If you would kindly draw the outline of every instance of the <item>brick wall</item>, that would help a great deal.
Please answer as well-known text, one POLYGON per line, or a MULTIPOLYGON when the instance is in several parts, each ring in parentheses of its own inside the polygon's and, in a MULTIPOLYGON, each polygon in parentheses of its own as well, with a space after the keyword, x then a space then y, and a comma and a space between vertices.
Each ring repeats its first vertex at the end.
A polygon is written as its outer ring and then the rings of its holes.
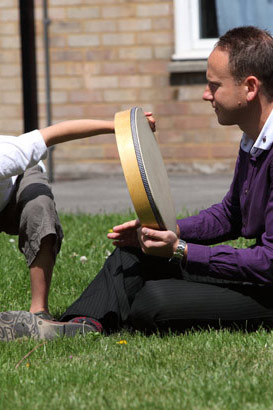
POLYGON ((2 0, 0 3, 0 90, 0 121, 1 133, 10 135, 21 133, 23 124, 22 117, 22 107, 20 58, 20 41, 18 27, 19 12, 18 12, 16 0, 2 0))
MULTIPOLYGON (((115 112, 131 108, 136 105, 153 112, 157 120, 157 137, 168 169, 172 171, 181 170, 189 172, 210 172, 231 170, 238 148, 239 131, 233 127, 220 127, 209 104, 202 101, 203 85, 171 86, 168 68, 174 48, 173 15, 173 0, 48 0, 48 12, 50 20, 50 54, 52 119, 54 123, 67 119, 88 118, 112 119, 115 112)), ((20 68, 20 40, 18 32, 19 20, 18 0, 0 0, 0 75, 1 133, 20 134, 23 126, 20 68)), ((96 172, 121 172, 114 136, 105 136, 69 143, 57 146, 54 153, 55 178, 87 177, 96 172)), ((42 0, 35 1, 37 61, 39 100, 39 127, 46 126, 44 50, 43 45, 42 0)))

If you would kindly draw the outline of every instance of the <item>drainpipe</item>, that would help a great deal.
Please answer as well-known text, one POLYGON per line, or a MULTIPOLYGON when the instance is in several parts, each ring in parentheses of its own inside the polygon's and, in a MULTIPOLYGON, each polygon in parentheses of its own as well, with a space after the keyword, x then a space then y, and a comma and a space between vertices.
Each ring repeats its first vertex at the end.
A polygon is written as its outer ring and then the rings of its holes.
POLYGON ((37 91, 36 61, 35 46, 35 35, 34 12, 34 0, 19 0, 20 16, 21 51, 22 78, 23 98, 24 126, 24 132, 28 132, 38 128, 38 114, 37 91))

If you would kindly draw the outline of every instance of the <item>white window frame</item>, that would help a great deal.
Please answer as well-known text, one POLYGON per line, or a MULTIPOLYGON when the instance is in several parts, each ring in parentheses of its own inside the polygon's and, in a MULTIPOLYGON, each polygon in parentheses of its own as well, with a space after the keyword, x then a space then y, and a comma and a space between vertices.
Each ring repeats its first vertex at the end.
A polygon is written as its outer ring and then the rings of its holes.
POLYGON ((200 39, 199 14, 199 7, 198 0, 174 0, 175 37, 175 52, 172 56, 173 60, 207 59, 215 44, 218 39, 217 38, 211 39, 200 39))

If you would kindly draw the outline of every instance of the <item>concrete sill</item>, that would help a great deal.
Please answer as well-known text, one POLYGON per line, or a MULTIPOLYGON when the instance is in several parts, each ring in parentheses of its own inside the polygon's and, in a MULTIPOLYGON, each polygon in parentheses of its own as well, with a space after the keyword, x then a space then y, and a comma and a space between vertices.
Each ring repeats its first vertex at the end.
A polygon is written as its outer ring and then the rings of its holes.
POLYGON ((171 73, 181 73, 206 72, 207 66, 207 60, 205 59, 203 60, 189 60, 173 61, 168 64, 168 71, 171 73))

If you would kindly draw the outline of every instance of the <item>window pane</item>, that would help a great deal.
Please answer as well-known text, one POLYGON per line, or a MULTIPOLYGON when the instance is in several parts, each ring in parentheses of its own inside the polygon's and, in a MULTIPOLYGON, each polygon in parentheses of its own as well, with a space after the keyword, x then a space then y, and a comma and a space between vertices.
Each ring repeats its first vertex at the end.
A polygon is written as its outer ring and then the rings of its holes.
POLYGON ((273 1, 271 0, 215 0, 217 16, 218 16, 218 25, 219 35, 223 35, 226 31, 235 27, 252 25, 260 28, 269 30, 273 34, 273 1))
POLYGON ((199 5, 200 27, 200 38, 202 39, 211 38, 215 38, 219 37, 218 33, 218 29, 216 13, 215 0, 199 0, 199 5))

